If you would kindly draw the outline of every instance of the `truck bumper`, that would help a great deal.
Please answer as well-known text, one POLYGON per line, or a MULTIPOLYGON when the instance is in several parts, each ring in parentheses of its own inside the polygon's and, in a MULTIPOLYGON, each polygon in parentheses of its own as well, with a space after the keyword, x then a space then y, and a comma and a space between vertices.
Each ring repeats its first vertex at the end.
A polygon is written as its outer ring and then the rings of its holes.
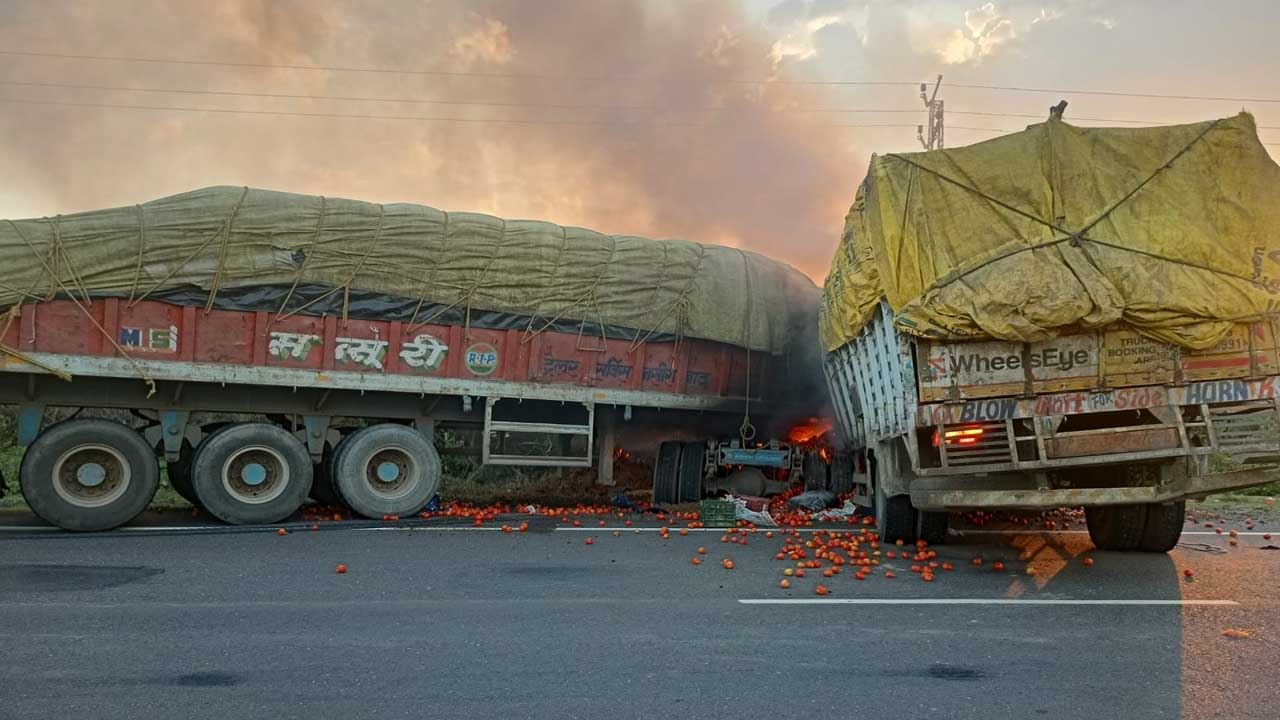
POLYGON ((1082 489, 1029 488, 1015 489, 985 489, 973 486, 982 483, 982 477, 959 477, 922 479, 914 481, 909 490, 912 505, 923 510, 950 510, 972 508, 1042 509, 1069 506, 1099 506, 1172 502, 1268 483, 1277 478, 1276 468, 1260 468, 1224 473, 1185 477, 1155 486, 1092 488, 1082 489))

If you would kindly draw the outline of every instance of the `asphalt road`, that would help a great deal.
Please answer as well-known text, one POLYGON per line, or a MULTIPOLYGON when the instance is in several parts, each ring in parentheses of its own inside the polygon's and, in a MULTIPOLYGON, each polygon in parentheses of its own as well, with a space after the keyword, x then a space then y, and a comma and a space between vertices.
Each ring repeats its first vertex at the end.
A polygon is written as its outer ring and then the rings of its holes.
MULTIPOLYGON (((539 519, 525 535, 482 530, 304 529, 286 535, 230 529, 201 532, 131 531, 95 535, 0 533, 0 718, 652 718, 857 717, 894 718, 1280 718, 1280 551, 1263 550, 1260 535, 1246 535, 1226 553, 1180 548, 1168 557, 1097 553, 1082 534, 966 535, 938 551, 957 568, 926 584, 899 560, 897 578, 798 578, 790 591, 777 587, 785 563, 773 559, 781 540, 754 535, 746 547, 719 542, 719 532, 660 538, 657 533, 563 528, 539 519), (743 600, 823 601, 819 604, 752 604, 743 600), (689 563, 700 544, 710 551, 701 567, 689 563), (819 580, 834 591, 824 598, 813 594, 819 580), (1249 638, 1226 638, 1225 629, 1245 629, 1249 638), (1017 557, 1027 550, 1036 575, 1017 557), (737 563, 732 571, 720 567, 726 554, 737 563), (1148 601, 1236 604, 1142 604, 1148 601), (984 566, 968 564, 980 552, 984 566)), ((1225 536, 1185 536, 1186 541, 1226 548, 1225 536)))

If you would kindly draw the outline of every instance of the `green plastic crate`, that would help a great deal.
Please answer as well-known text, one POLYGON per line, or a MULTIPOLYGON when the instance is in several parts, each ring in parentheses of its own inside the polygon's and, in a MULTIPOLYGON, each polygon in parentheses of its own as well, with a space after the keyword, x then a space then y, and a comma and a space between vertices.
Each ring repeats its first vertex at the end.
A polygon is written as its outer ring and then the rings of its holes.
POLYGON ((699 510, 700 520, 705 527, 734 527, 736 523, 736 511, 735 502, 728 500, 701 500, 699 510))

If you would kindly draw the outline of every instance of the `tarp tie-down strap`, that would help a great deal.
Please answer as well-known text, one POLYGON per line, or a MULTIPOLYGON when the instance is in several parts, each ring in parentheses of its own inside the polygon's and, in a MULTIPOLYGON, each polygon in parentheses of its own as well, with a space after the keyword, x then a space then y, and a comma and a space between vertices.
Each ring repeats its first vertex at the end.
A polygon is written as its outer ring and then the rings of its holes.
POLYGON ((212 283, 209 299, 206 305, 206 312, 212 308, 213 302, 226 260, 226 246, 231 234, 232 223, 242 207, 249 190, 246 186, 228 216, 219 229, 209 236, 179 263, 174 266, 169 272, 138 297, 130 300, 127 307, 132 307, 146 298, 153 292, 161 287, 178 272, 203 251, 212 241, 220 236, 224 237, 215 274, 212 283))
POLYGON ((326 299, 339 291, 343 291, 342 316, 342 322, 345 327, 348 321, 350 298, 350 292, 355 280, 378 245, 382 235, 385 213, 385 206, 378 204, 379 213, 377 226, 374 237, 367 245, 362 256, 344 282, 333 287, 324 293, 292 310, 282 313, 278 312, 275 320, 283 320, 300 313, 313 305, 326 299))
POLYGON ((1078 230, 1074 231, 1003 201, 970 185, 915 161, 903 155, 894 153, 886 155, 958 187, 1008 211, 1054 230, 1063 236, 1046 242, 1023 246, 999 254, 974 265, 951 272, 936 280, 926 289, 926 293, 961 279, 989 265, 1017 254, 1069 242, 1077 246, 1084 241, 1110 248, 1142 255, 1206 271, 1251 281, 1254 279, 1234 273, 1197 264, 1088 237, 1086 233, 1129 200, 1162 173, 1168 169, 1219 124, 1222 120, 1214 120, 1191 140, 1128 192, 1113 203, 1094 219, 1078 230))
MULTIPOLYGON (((148 387, 148 399, 156 393, 156 384, 142 365, 126 351, 106 329, 100 324, 86 305, 80 301, 55 272, 51 265, 12 221, 6 221, 18 236, 28 247, 34 256, 40 260, 45 270, 51 277, 54 283, 60 288, 118 353, 132 364, 148 387)), ((69 258, 63 258, 68 261, 70 266, 69 258)))
MULTIPOLYGON (((323 234, 327 213, 327 201, 324 196, 320 196, 319 214, 315 231, 310 244, 302 252, 303 256, 292 284, 287 292, 275 317, 268 321, 267 328, 284 313, 293 295, 304 276, 307 267, 323 234)), ((210 303, 212 303, 213 293, 211 292, 210 303)))
POLYGON ((641 330, 637 329, 636 337, 630 346, 628 352, 632 352, 658 331, 672 314, 676 311, 676 329, 677 341, 675 350, 678 355, 680 340, 683 336, 687 321, 687 313, 690 302, 689 297, 694 287, 694 283, 701 274, 706 256, 706 248, 700 245, 697 248, 696 263, 691 272, 688 279, 678 295, 668 306, 662 315, 641 338, 641 330))

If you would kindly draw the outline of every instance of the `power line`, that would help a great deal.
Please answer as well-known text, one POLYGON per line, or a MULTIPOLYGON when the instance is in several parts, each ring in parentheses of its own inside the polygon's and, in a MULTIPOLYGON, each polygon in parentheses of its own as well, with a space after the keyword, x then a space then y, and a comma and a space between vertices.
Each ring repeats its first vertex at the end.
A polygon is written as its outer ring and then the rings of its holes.
MULTIPOLYGON (((729 106, 708 106, 696 108, 662 108, 651 105, 644 105, 453 100, 428 98, 330 95, 317 94, 191 89, 36 81, 0 80, 0 85, 57 89, 69 89, 158 94, 208 95, 213 96, 359 102, 374 102, 454 106, 565 109, 615 110, 665 112, 708 112, 740 109, 729 106)), ((770 108, 771 112, 854 114, 920 114, 920 109, 798 108, 770 108)), ((1043 114, 948 110, 951 115, 1044 119, 1043 114)), ((1158 125, 1176 124, 1168 121, 1085 117, 1071 118, 1079 121, 1158 125)), ((1280 126, 1259 126, 1259 129, 1280 129, 1280 126)))
MULTIPOLYGON (((0 97, 0 103, 69 107, 87 107, 91 108, 226 114, 239 115, 297 117, 340 119, 380 120, 540 126, 618 126, 676 128, 722 127, 725 123, 672 123, 643 121, 514 119, 450 117, 402 115, 255 110, 241 109, 176 106, 139 105, 26 99, 0 97)), ((846 128, 913 128, 915 124, 895 123, 851 123, 847 124, 824 124, 819 127, 846 128)), ((993 128, 980 128, 994 132, 1004 132, 993 128)))
MULTIPOLYGON (((536 73, 519 73, 472 71, 455 71, 349 66, 260 63, 112 55, 96 55, 10 50, 0 50, 0 55, 7 56, 199 66, 310 71, 369 73, 430 76, 552 80, 556 79, 594 81, 626 79, 620 76, 561 75, 536 73)), ((1260 103, 1280 103, 1280 98, 1260 98, 1128 92, 1123 91, 1044 88, 979 84, 950 83, 951 87, 997 91, 1065 94, 1204 101, 1260 103)), ((720 82, 739 84, 829 86, 916 86, 916 82, 900 81, 835 80, 815 80, 768 78, 764 79, 728 79, 720 82)))
MULTIPOLYGON (((199 66, 310 71, 364 73, 454 77, 474 77, 516 79, 600 81, 626 79, 622 76, 562 75, 531 73, 517 73, 474 71, 454 71, 347 66, 261 63, 111 55, 97 55, 7 50, 0 50, 0 55, 27 57, 138 63, 151 64, 170 64, 199 66)), ((843 85, 890 86, 914 85, 915 83, 900 81, 838 81, 843 85)), ((785 82, 768 79, 728 79, 721 82, 744 84, 789 84, 785 82)))
POLYGON ((950 87, 1004 91, 1046 93, 1070 95, 1091 95, 1125 97, 1187 100, 1233 102, 1274 103, 1280 103, 1280 98, 1255 98, 1145 93, 1117 91, 1066 89, 1036 88, 1025 87, 951 83, 950 87))
MULTIPOLYGON (((709 106, 698 108, 662 108, 651 105, 637 105, 492 101, 474 101, 397 97, 325 95, 244 91, 206 90, 54 82, 48 81, 30 81, 0 80, 0 85, 62 89, 72 89, 163 94, 176 94, 337 101, 377 102, 458 106, 495 107, 530 107, 556 109, 630 110, 676 112, 707 112, 740 109, 730 106, 709 106)), ((921 110, 877 109, 842 109, 834 112, 851 113, 909 113, 918 114, 921 110)), ((801 109, 795 112, 812 112, 801 109)))

